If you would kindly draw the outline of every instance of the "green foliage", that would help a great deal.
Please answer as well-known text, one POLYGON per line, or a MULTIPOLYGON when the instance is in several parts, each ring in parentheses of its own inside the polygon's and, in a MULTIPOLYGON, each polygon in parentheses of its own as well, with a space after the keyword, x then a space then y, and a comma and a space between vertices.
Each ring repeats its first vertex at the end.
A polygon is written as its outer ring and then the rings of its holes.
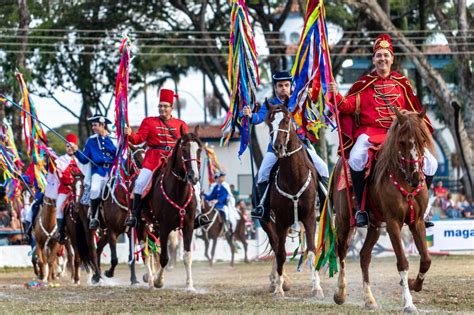
MULTIPOLYGON (((61 155, 66 153, 66 149, 64 141, 57 136, 57 135, 52 132, 48 132, 47 134, 48 144, 58 155, 61 155)), ((72 133, 77 135, 78 133, 78 128, 77 124, 65 124, 60 127, 56 128, 53 129, 65 138, 68 134, 72 133)), ((80 142, 77 146, 82 147, 80 142)))

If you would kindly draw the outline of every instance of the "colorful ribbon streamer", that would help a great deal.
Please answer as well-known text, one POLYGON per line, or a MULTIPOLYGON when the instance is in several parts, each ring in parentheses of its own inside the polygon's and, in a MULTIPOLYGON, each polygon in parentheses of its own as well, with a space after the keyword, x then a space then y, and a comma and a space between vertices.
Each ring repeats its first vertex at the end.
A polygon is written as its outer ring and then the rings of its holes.
POLYGON ((130 53, 131 41, 125 34, 122 39, 119 51, 121 55, 121 58, 117 75, 114 95, 115 97, 115 128, 117 140, 117 153, 113 163, 111 173, 115 180, 113 186, 113 192, 118 185, 122 185, 126 188, 125 184, 126 180, 129 176, 126 163, 133 163, 127 159, 129 151, 128 138, 125 132, 125 127, 129 125, 128 116, 128 89, 129 75, 130 53))
POLYGON ((240 130, 241 142, 239 156, 241 156, 246 149, 250 141, 250 125, 247 117, 242 117, 242 110, 245 106, 249 106, 253 110, 256 99, 256 89, 260 82, 258 69, 256 48, 254 40, 254 35, 249 22, 248 13, 244 0, 233 0, 231 15, 231 27, 229 45, 228 72, 228 78, 231 89, 229 110, 225 120, 221 127, 225 139, 223 144, 227 144, 230 138, 234 134, 236 126, 240 130))
POLYGON ((332 69, 327 36, 327 28, 325 20, 324 0, 307 0, 306 13, 305 21, 292 71, 294 88, 294 92, 290 99, 289 106, 293 114, 295 121, 307 138, 314 142, 318 137, 318 133, 319 129, 328 126, 325 124, 332 124, 323 111, 329 107, 324 97, 328 83, 332 81, 332 69))

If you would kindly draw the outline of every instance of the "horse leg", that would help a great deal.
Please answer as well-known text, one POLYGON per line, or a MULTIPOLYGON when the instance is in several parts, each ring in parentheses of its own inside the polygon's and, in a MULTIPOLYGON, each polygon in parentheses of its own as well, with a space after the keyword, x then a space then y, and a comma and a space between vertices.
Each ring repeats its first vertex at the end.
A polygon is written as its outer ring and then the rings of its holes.
POLYGON ((48 270, 48 269, 45 252, 44 248, 39 244, 38 244, 36 250, 37 248, 37 253, 39 269, 40 270, 39 275, 39 280, 43 282, 47 282, 48 270))
POLYGON ((402 245, 400 234, 401 234, 401 226, 394 220, 387 222, 387 226, 386 228, 390 238, 392 246, 394 250, 397 260, 397 267, 401 280, 401 284, 403 288, 403 292, 404 312, 410 313, 412 312, 416 312, 417 310, 413 302, 408 283, 408 276, 409 264, 404 252, 402 245))
POLYGON ((314 262, 315 258, 315 223, 316 221, 314 215, 309 215, 303 222, 305 230, 306 239, 307 247, 307 258, 309 266, 311 272, 312 290, 312 295, 316 296, 319 300, 324 298, 324 294, 322 288, 320 284, 320 278, 318 272, 315 268, 314 262))
POLYGON ((78 253, 77 252, 74 256, 73 261, 73 265, 74 279, 73 277, 74 283, 72 284, 79 286, 80 284, 80 266, 81 262, 80 257, 78 253))
POLYGON ((183 230, 184 257, 183 258, 186 271, 186 275, 187 277, 186 282, 186 286, 187 290, 191 291, 195 291, 193 284, 192 273, 192 256, 191 247, 193 232, 193 228, 191 223, 191 226, 185 226, 183 230))
POLYGON ((160 243, 162 244, 160 256, 160 269, 158 273, 158 275, 154 281, 154 283, 155 287, 159 288, 163 287, 164 283, 164 272, 169 260, 168 251, 168 239, 170 231, 168 230, 161 229, 160 232, 160 243))
POLYGON ((116 245, 117 241, 117 237, 115 233, 111 231, 109 231, 108 236, 108 241, 111 253, 111 265, 110 269, 105 271, 105 276, 110 278, 114 276, 114 271, 118 263, 117 252, 116 245))
POLYGON ((235 247, 233 243, 233 236, 231 232, 229 231, 225 236, 228 243, 230 247, 231 251, 231 264, 230 262, 231 267, 234 267, 235 248, 235 247))
POLYGON ((284 297, 283 282, 284 284, 283 270, 283 266, 286 259, 286 254, 285 243, 288 232, 288 228, 277 227, 278 242, 277 251, 275 254, 277 264, 277 268, 278 278, 277 285, 275 289, 274 294, 279 296, 284 297))
POLYGON ((94 285, 100 284, 101 280, 100 258, 102 254, 103 249, 106 244, 107 240, 106 236, 103 235, 99 240, 96 251, 95 244, 95 231, 89 230, 87 219, 83 224, 84 231, 88 234, 88 242, 89 252, 91 253, 91 257, 94 267, 94 272, 91 279, 91 283, 94 285))
POLYGON ((372 250, 379 238, 380 234, 380 228, 369 225, 367 229, 367 233, 366 238, 362 247, 360 251, 360 264, 362 272, 363 278, 363 291, 365 306, 370 309, 374 309, 377 308, 377 304, 373 296, 370 285, 369 276, 369 267, 371 260, 371 255, 372 250))
POLYGON ((248 251, 248 245, 247 241, 245 237, 245 232, 244 230, 242 235, 242 233, 238 233, 237 236, 238 240, 242 243, 244 250, 244 261, 245 263, 249 263, 247 251, 248 251))
POLYGON ((212 245, 211 253, 210 266, 212 267, 214 263, 215 259, 214 261, 216 247, 217 243, 217 237, 214 237, 212 240, 213 244, 212 245))
POLYGON ((205 246, 204 251, 205 256, 212 267, 212 261, 209 255, 209 246, 210 240, 209 242, 209 238, 206 234, 203 236, 204 246, 205 246))
POLYGON ((108 232, 107 234, 103 234, 100 238, 97 244, 97 250, 96 248, 97 257, 97 261, 99 269, 100 269, 101 263, 101 258, 103 251, 104 247, 107 245, 108 241, 108 232))
POLYGON ((431 263, 431 259, 427 248, 426 241, 426 231, 425 226, 423 220, 419 220, 414 224, 410 225, 409 227, 412 233, 415 244, 420 255, 420 263, 419 272, 416 279, 410 279, 408 280, 410 290, 413 290, 417 292, 421 291, 426 272, 427 272, 430 267, 431 263))
POLYGON ((354 230, 350 228, 349 219, 343 221, 342 218, 336 218, 337 226, 337 239, 336 246, 339 259, 339 263, 340 267, 336 292, 334 294, 333 298, 335 303, 339 305, 343 304, 345 302, 347 295, 347 285, 345 273, 345 262, 349 245, 351 233, 354 230))

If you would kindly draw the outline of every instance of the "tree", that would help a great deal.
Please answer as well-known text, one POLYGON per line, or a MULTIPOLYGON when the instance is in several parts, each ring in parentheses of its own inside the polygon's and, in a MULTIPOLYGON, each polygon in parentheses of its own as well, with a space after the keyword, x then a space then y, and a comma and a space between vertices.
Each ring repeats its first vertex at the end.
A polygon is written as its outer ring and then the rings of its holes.
POLYGON ((458 93, 459 97, 449 90, 446 82, 437 70, 433 68, 423 53, 396 28, 389 17, 375 0, 363 0, 359 1, 345 0, 345 2, 356 8, 363 10, 386 31, 391 33, 395 40, 399 44, 402 51, 411 55, 416 68, 420 73, 427 86, 436 99, 438 104, 442 110, 443 120, 451 131, 455 140, 456 151, 460 157, 462 168, 464 172, 463 183, 468 199, 472 201, 473 185, 473 155, 474 129, 472 119, 472 114, 474 99, 474 81, 471 65, 473 61, 472 53, 470 53, 467 38, 468 29, 472 27, 472 18, 469 17, 465 1, 457 1, 455 19, 450 19, 446 13, 447 4, 453 2, 431 0, 430 3, 439 26, 448 39, 451 48, 455 53, 454 58, 459 65, 458 74, 460 81, 458 93))

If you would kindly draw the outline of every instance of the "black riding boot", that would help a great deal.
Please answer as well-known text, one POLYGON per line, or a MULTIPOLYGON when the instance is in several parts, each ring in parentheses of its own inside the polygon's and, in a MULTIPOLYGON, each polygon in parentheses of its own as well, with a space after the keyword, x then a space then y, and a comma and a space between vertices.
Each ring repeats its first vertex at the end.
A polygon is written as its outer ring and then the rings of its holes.
POLYGON ((91 214, 91 215, 89 227, 90 230, 93 230, 98 228, 100 223, 99 224, 99 220, 97 218, 97 214, 99 206, 101 202, 101 198, 98 198, 90 200, 91 214))
POLYGON ((257 186, 259 204, 255 206, 257 207, 251 211, 251 216, 257 218, 263 218, 265 215, 267 203, 267 196, 264 196, 266 190, 268 185, 268 181, 264 181, 266 182, 259 183, 257 186), (265 200, 262 199, 265 197, 265 200))
POLYGON ((31 207, 32 213, 32 220, 28 226, 26 232, 27 241, 31 244, 32 238, 32 229, 33 231, 35 221, 39 211, 40 205, 42 204, 44 196, 42 195, 36 200, 35 200, 31 207))
POLYGON ((133 205, 131 213, 130 218, 126 220, 125 225, 131 227, 136 227, 137 223, 141 218, 141 212, 143 204, 142 198, 142 194, 135 193, 134 196, 133 205))
MULTIPOLYGON (((429 190, 431 185, 433 181, 434 176, 425 176, 425 181, 427 189, 429 190)), ((431 221, 425 221, 425 226, 426 228, 431 227, 433 227, 435 224, 431 221)))
POLYGON ((326 194, 328 190, 328 186, 329 178, 327 177, 320 177, 319 179, 318 188, 317 186, 318 195, 320 206, 320 214, 324 206, 325 201, 327 197, 327 195, 326 194), (326 192, 325 194, 322 188, 321 188, 320 184, 322 184, 326 191, 326 192))
POLYGON ((65 237, 64 228, 65 224, 63 224, 64 219, 57 219, 57 238, 56 236, 57 241, 61 244, 64 244, 65 242, 65 237))
POLYGON ((361 206, 362 204, 363 194, 365 186, 365 171, 353 171, 351 168, 350 172, 351 172, 352 183, 354 191, 358 204, 356 215, 356 227, 366 227, 368 223, 368 215, 366 211, 361 206))

